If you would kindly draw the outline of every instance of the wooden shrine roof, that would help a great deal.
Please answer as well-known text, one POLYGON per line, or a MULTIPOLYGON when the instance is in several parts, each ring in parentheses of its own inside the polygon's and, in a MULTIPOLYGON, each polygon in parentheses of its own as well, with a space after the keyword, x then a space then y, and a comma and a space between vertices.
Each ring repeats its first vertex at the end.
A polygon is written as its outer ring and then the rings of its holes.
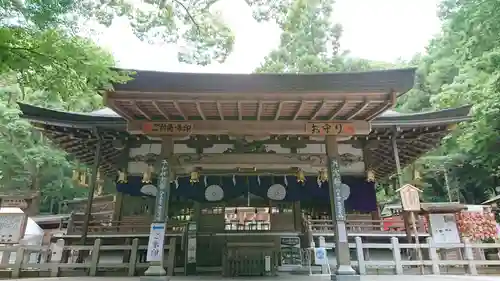
MULTIPOLYGON (((139 143, 149 140, 143 135, 130 135, 126 130, 127 121, 123 118, 109 109, 104 109, 91 113, 77 113, 63 112, 41 108, 25 104, 19 104, 23 113, 23 117, 28 119, 58 146, 73 155, 83 163, 90 165, 93 163, 96 144, 99 138, 103 141, 103 161, 101 165, 101 171, 108 174, 114 174, 120 161, 124 142, 139 143)), ((391 136, 395 131, 402 165, 408 165, 425 153, 436 147, 444 136, 446 136, 455 124, 469 119, 468 114, 471 108, 469 106, 426 113, 410 114, 403 114, 389 110, 372 121, 372 132, 366 136, 355 136, 347 142, 355 142, 368 141, 372 166, 379 180, 395 172, 395 164, 391 146, 391 136)), ((197 142, 200 137, 214 144, 221 143, 231 143, 229 136, 192 136, 184 140, 176 140, 175 142, 189 145, 197 142)), ((289 141, 294 141, 295 136, 273 136, 265 143, 274 144, 283 144, 289 141)), ((321 141, 302 137, 302 141, 309 143, 317 143, 321 141)))
POLYGON ((142 120, 156 121, 171 120, 350 120, 371 120, 387 109, 395 105, 396 97, 412 88, 414 84, 415 68, 349 73, 289 74, 230 74, 182 73, 143 71, 135 71, 132 81, 114 85, 114 90, 104 94, 105 104, 129 121, 142 120))
POLYGON ((126 83, 113 85, 116 92, 139 93, 205 93, 235 94, 239 93, 248 94, 268 93, 273 94, 300 93, 386 93, 391 90, 403 94, 413 87, 416 68, 406 68, 404 69, 395 69, 359 72, 295 74, 290 73, 282 74, 263 73, 257 74, 230 74, 208 73, 188 73, 128 70, 135 73, 132 80, 126 83))

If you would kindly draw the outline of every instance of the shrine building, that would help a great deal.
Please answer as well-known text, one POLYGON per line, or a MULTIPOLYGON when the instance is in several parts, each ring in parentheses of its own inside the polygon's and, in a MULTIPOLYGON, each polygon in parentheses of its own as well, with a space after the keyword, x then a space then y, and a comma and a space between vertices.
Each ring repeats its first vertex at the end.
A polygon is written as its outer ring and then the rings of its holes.
MULTIPOLYGON (((161 225, 166 223, 165 244, 173 246, 162 262, 152 262, 148 272, 162 274, 162 266, 168 273, 200 274, 203 270, 221 270, 221 274, 228 275, 227 263, 235 253, 268 253, 276 267, 293 266, 300 262, 300 250, 318 242, 318 237, 325 237, 335 251, 337 262, 336 275, 355 274, 350 265, 349 244, 355 235, 367 240, 388 237, 407 237, 407 226, 401 217, 398 227, 387 229, 381 217, 375 189, 376 182, 393 176, 400 181, 401 169, 435 147, 459 122, 468 121, 470 106, 423 113, 403 114, 392 110, 398 99, 414 86, 415 68, 353 73, 291 74, 213 74, 136 71, 131 82, 114 85, 114 90, 102 95, 106 108, 88 113, 62 112, 20 103, 22 115, 55 144, 82 162, 82 168, 75 171, 75 179, 90 190, 85 210, 72 213, 63 238, 70 243, 86 243, 100 237, 106 243, 130 243, 132 238, 140 238, 143 245, 147 245, 152 224, 161 225), (94 194, 99 188, 98 180, 106 177, 115 180, 116 190, 109 211, 101 212, 93 207, 94 194)), ((429 236, 422 222, 418 221, 418 233, 423 237, 429 236)))

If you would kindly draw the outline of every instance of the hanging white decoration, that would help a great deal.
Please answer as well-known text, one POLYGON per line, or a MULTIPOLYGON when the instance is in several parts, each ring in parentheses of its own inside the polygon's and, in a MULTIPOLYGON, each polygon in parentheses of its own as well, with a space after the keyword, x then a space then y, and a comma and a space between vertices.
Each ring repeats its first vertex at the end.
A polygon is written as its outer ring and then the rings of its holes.
POLYGON ((287 177, 288 176, 284 175, 284 182, 285 186, 289 187, 288 186, 288 184, 287 177))
POLYGON ((208 185, 207 180, 207 176, 204 176, 204 182, 206 188, 208 185))
POLYGON ((180 188, 179 187, 179 183, 178 178, 177 176, 174 182, 176 186, 176 189, 180 188))
POLYGON ((222 188, 218 185, 211 185, 207 187, 205 191, 205 196, 206 200, 211 202, 215 201, 219 201, 222 200, 224 196, 224 192, 222 188))
POLYGON ((233 179, 232 177, 233 183, 236 187, 236 178, 234 174, 233 175, 233 179))
POLYGON ((140 192, 146 195, 155 197, 157 194, 157 190, 156 186, 155 186, 151 184, 148 184, 141 187, 140 192))
POLYGON ((350 186, 349 186, 346 184, 342 183, 340 187, 340 191, 341 197, 342 197, 344 201, 345 200, 350 196, 350 186))
POLYGON ((261 185, 261 181, 260 176, 257 176, 257 182, 259 186, 261 185))
POLYGON ((268 190, 267 195, 269 199, 279 201, 284 200, 286 196, 286 189, 283 185, 279 184, 273 184, 275 185, 271 185, 268 190))

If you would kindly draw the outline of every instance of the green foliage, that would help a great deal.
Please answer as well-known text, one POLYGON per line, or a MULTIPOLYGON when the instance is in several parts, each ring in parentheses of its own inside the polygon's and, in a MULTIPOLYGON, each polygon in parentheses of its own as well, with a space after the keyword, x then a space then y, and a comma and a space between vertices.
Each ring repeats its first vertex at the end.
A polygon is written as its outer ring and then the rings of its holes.
POLYGON ((424 175, 424 181, 430 183, 434 190, 434 194, 442 200, 447 201, 445 174, 447 177, 453 199, 469 203, 479 203, 491 196, 499 184, 498 177, 500 173, 500 149, 498 145, 500 138, 500 49, 498 45, 500 38, 500 2, 491 0, 472 0, 462 1, 446 0, 441 3, 440 14, 443 24, 442 33, 430 42, 427 55, 421 58, 419 66, 417 87, 400 100, 398 107, 401 111, 415 112, 468 105, 472 105, 472 121, 460 125, 454 133, 444 140, 442 147, 419 161, 420 167, 424 175))
POLYGON ((341 51, 340 44, 342 33, 342 26, 332 20, 334 0, 290 0, 274 1, 264 8, 262 0, 253 1, 247 0, 253 4, 259 4, 254 11, 257 18, 265 20, 274 19, 282 30, 279 47, 268 55, 262 65, 255 71, 262 73, 313 73, 324 72, 357 71, 393 68, 394 64, 359 59, 350 57, 348 51, 341 51))
MULTIPOLYGON (((403 112, 422 112, 466 105, 472 105, 473 118, 471 122, 459 125, 452 135, 445 138, 442 146, 419 160, 414 166, 422 175, 421 186, 424 190, 424 196, 426 201, 438 201, 459 200, 470 203, 479 203, 488 198, 500 184, 498 178, 500 170, 500 60, 500 2, 493 0, 468 0, 462 1, 448 0, 442 1, 439 12, 443 22, 442 33, 429 43, 426 54, 417 54, 409 61, 399 60, 392 64, 380 63, 350 57, 348 52, 340 52, 341 26, 332 22, 332 13, 333 1, 282 0, 273 2, 264 9, 262 5, 253 11, 260 19, 274 19, 283 30, 280 47, 271 52, 257 72, 283 72, 300 73, 371 70, 398 67, 418 66, 415 88, 398 100, 397 110, 403 112)), ((394 197, 387 183, 379 183, 377 191, 379 196, 389 202, 394 197)), ((412 181, 413 166, 405 169, 405 180, 412 181)), ((249 1, 253 3, 262 4, 260 0, 249 1)))
POLYGON ((128 18, 133 31, 138 38, 149 42, 174 43, 186 45, 179 53, 179 60, 192 63, 207 64, 213 60, 224 61, 232 49, 234 37, 230 29, 221 22, 219 14, 211 13, 211 7, 218 1, 208 0, 186 1, 174 0, 170 1, 162 0, 137 1, 119 0, 105 0, 101 1, 89 0, 44 1, 32 0, 22 1, 20 0, 0 1, 0 26, 21 29, 22 34, 28 30, 32 31, 61 30, 66 34, 77 34, 83 25, 95 22, 109 26, 116 17, 128 18))
POLYGON ((74 187, 71 178, 72 170, 77 164, 68 154, 56 148, 25 120, 21 119, 15 102, 22 102, 53 109, 78 112, 87 112, 102 107, 102 101, 99 92, 110 88, 113 83, 119 83, 129 80, 128 74, 113 71, 114 58, 87 39, 75 35, 82 34, 81 27, 95 22, 109 26, 115 17, 124 17, 128 19, 137 38, 151 42, 176 43, 184 46, 178 55, 180 61, 205 65, 214 60, 223 62, 232 50, 234 39, 230 29, 222 23, 220 15, 213 13, 212 7, 217 1, 210 0, 180 1, 151 0, 143 2, 119 0, 108 1, 80 0, 49 1, 29 0, 0 1, 0 186, 0 190, 41 190, 43 194, 42 202, 46 205, 52 202, 83 195, 86 191, 74 187))
POLYGON ((74 111, 86 111, 95 110, 103 105, 98 90, 108 89, 112 82, 122 82, 129 78, 123 73, 118 73, 110 68, 115 64, 113 58, 87 39, 72 35, 68 30, 72 28, 70 20, 66 16, 73 11, 70 2, 56 2, 5 1, 0 3, 0 14, 2 18, 0 25, 0 184, 1 192, 20 191, 42 191, 42 203, 71 198, 85 194, 86 190, 74 187, 71 178, 73 168, 77 165, 65 152, 58 149, 26 120, 20 118, 20 113, 16 102, 20 101, 50 108, 74 111))

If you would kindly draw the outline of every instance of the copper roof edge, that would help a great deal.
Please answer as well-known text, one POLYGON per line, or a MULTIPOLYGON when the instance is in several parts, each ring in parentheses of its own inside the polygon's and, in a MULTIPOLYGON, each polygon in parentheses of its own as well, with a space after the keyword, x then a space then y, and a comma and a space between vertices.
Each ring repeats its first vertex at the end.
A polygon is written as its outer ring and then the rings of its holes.
MULTIPOLYGON (((47 123, 51 123, 62 126, 66 123, 86 123, 100 121, 102 126, 125 124, 126 120, 118 114, 114 115, 106 114, 98 115, 94 113, 86 113, 68 112, 49 109, 22 103, 18 103, 23 114, 22 117, 32 121, 44 121, 47 123)), ((420 125, 422 126, 436 124, 449 124, 461 122, 469 120, 471 117, 469 114, 471 105, 461 107, 420 113, 408 114, 401 114, 390 116, 379 116, 371 122, 374 127, 379 127, 403 125, 420 125)))

